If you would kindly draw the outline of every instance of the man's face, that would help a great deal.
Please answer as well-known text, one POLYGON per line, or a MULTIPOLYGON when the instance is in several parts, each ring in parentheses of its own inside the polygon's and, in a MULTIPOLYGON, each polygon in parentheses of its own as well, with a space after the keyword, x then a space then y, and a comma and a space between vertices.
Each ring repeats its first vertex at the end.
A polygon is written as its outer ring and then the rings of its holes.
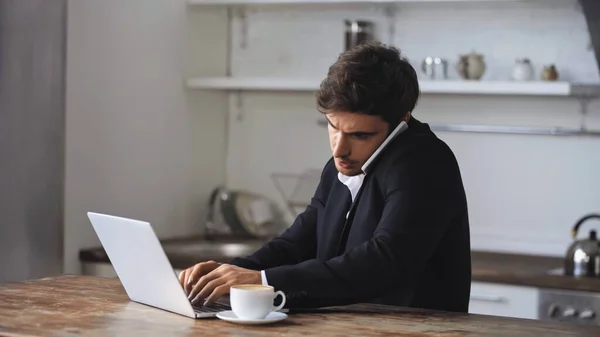
POLYGON ((327 113, 326 116, 329 122, 328 129, 330 144, 336 167, 338 171, 347 176, 354 176, 362 173, 361 168, 362 166, 385 139, 388 133, 389 124, 378 116, 373 116, 357 113, 335 111, 327 113))

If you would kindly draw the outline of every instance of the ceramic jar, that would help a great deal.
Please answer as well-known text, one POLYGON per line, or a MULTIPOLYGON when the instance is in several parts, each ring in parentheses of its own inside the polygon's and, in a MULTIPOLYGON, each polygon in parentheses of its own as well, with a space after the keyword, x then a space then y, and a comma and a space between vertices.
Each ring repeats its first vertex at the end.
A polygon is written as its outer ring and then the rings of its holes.
POLYGON ((558 73, 554 64, 549 65, 551 66, 544 67, 541 77, 543 81, 556 81, 558 78, 558 73))
POLYGON ((529 59, 526 58, 522 59, 517 59, 513 67, 512 71, 511 78, 516 81, 528 81, 533 79, 534 74, 534 70, 532 65, 529 59))
POLYGON ((459 60, 457 64, 457 71, 460 76, 464 79, 471 80, 478 80, 482 77, 486 70, 486 66, 483 55, 473 52, 468 54, 459 56, 459 60))

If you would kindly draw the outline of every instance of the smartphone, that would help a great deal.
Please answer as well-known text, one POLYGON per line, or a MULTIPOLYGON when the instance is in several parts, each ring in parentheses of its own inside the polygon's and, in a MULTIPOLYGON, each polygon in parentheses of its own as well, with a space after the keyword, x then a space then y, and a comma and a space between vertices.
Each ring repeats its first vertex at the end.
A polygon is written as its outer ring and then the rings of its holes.
POLYGON ((403 132, 408 128, 408 124, 404 121, 402 121, 387 137, 382 143, 370 157, 363 165, 361 169, 366 175, 369 166, 383 150, 395 137, 403 132))

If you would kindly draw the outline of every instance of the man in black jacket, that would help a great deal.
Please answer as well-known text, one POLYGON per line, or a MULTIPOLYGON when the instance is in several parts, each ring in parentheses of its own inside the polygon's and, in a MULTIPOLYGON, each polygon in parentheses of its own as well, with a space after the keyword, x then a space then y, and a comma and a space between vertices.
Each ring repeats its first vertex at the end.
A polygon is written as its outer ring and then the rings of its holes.
POLYGON ((200 263, 182 272, 179 278, 192 301, 208 303, 229 292, 229 287, 238 284, 268 284, 286 293, 288 307, 320 307, 365 302, 463 312, 468 312, 471 275, 469 224, 466 198, 458 164, 450 148, 433 134, 428 125, 420 122, 411 115, 419 96, 419 85, 415 71, 396 49, 380 44, 373 43, 362 45, 341 55, 331 67, 317 94, 317 106, 327 119, 332 158, 325 164, 319 184, 307 209, 298 216, 291 227, 250 256, 235 259, 228 264, 220 264, 213 261, 200 263))

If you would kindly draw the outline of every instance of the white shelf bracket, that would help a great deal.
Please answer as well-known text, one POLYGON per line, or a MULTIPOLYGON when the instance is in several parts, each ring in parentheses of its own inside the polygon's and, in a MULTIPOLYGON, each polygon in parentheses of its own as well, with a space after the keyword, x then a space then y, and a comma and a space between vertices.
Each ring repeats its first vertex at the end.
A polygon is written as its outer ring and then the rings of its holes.
POLYGON ((238 6, 240 7, 236 7, 235 12, 236 10, 236 15, 239 19, 240 28, 240 48, 242 49, 246 49, 248 44, 248 27, 247 8, 244 6, 238 6))
POLYGON ((243 103, 243 94, 241 90, 239 90, 235 92, 235 93, 236 115, 236 121, 241 122, 244 118, 243 114, 244 110, 243 103))
POLYGON ((385 6, 383 10, 387 21, 388 35, 388 40, 387 44, 391 46, 394 44, 395 35, 396 31, 396 18, 397 6, 393 4, 388 4, 390 5, 385 6))
POLYGON ((587 118, 590 99, 589 97, 581 97, 578 99, 579 105, 579 112, 581 116, 580 125, 580 127, 582 131, 586 131, 587 130, 586 123, 586 118, 587 118))

